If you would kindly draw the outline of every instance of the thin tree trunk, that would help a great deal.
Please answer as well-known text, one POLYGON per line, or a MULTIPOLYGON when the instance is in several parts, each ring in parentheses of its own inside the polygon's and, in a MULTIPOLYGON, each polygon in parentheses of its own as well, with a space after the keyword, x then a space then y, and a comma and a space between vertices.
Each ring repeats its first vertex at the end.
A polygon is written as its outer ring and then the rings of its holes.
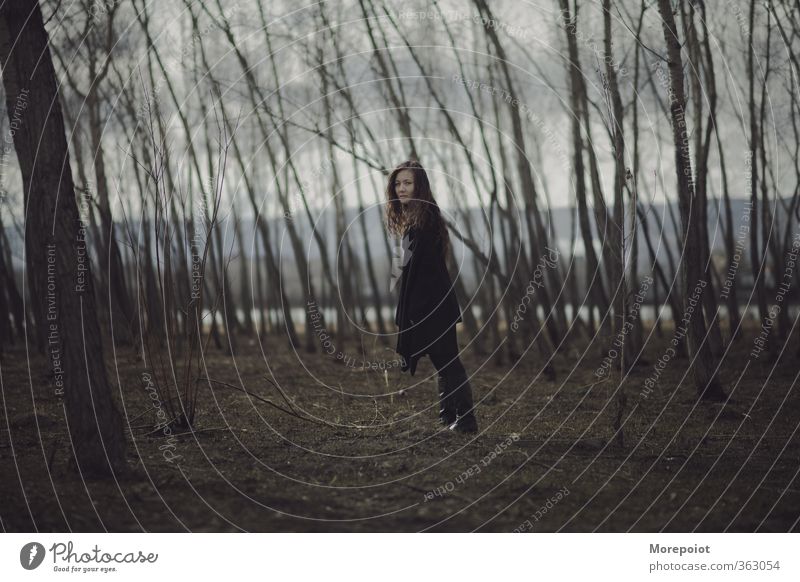
POLYGON ((577 16, 570 14, 568 0, 559 0, 563 20, 566 24, 565 29, 569 58, 568 62, 570 85, 571 128, 576 186, 575 190, 579 223, 585 255, 586 278, 585 283, 588 289, 589 300, 589 325, 594 335, 593 313, 595 306, 602 313, 608 312, 609 304, 600 269, 600 263, 595 250, 586 196, 586 184, 583 154, 584 146, 581 133, 582 113, 581 108, 582 74, 576 37, 577 31, 577 16))
POLYGON ((748 23, 749 29, 747 51, 747 72, 749 83, 749 98, 748 102, 750 121, 749 151, 748 153, 750 165, 750 191, 753 216, 750 222, 750 252, 751 268, 759 313, 759 320, 762 325, 768 316, 766 292, 764 282, 764 269, 761 263, 758 235, 759 214, 758 193, 758 170, 757 155, 759 139, 758 134, 759 132, 755 98, 755 85, 754 50, 753 43, 756 0, 750 0, 748 23))
MULTIPOLYGON (((620 96, 611 41, 612 34, 610 0, 603 0, 604 28, 604 45, 606 78, 611 99, 610 116, 615 166, 613 219, 609 244, 613 260, 610 270, 612 274, 612 289, 616 288, 612 300, 614 308, 614 323, 612 327, 614 335, 614 342, 619 348, 620 380, 628 370, 630 361, 624 329, 627 322, 627 291, 625 277, 625 239, 624 216, 624 190, 626 182, 625 153, 625 146, 623 126, 624 120, 623 108, 620 96)), ((622 392, 622 386, 617 387, 622 392)))
POLYGON ((691 181, 691 162, 685 118, 684 76, 682 67, 681 44, 678 36, 670 0, 658 0, 665 43, 667 47, 670 92, 670 109, 675 151, 678 197, 683 231, 685 255, 681 267, 684 292, 683 301, 683 316, 690 317, 686 337, 696 391, 701 399, 720 400, 726 398, 716 374, 712 353, 705 341, 706 327, 702 311, 702 294, 706 285, 705 274, 701 261, 702 255, 701 229, 698 223, 698 213, 693 209, 694 191, 691 181))

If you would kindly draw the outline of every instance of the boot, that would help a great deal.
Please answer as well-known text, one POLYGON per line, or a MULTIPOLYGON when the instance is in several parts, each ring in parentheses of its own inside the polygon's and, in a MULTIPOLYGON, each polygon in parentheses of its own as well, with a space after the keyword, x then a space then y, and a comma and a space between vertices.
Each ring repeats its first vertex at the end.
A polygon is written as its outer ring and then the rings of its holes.
POLYGON ((455 422, 457 419, 453 394, 448 388, 447 376, 443 374, 439 374, 437 379, 439 400, 440 404, 439 417, 439 421, 443 426, 448 426, 455 422))
POLYGON ((478 425, 473 410, 473 402, 471 386, 465 372, 463 372, 456 376, 457 380, 454 383, 456 387, 453 393, 455 404, 456 420, 449 426, 450 430, 463 433, 473 433, 478 431, 478 425))

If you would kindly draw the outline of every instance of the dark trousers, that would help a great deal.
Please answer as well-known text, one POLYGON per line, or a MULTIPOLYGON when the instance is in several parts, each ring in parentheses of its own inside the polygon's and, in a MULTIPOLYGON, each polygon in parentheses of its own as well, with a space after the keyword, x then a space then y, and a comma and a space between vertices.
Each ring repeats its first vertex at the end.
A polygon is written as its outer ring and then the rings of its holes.
POLYGON ((449 375, 462 372, 466 372, 458 356, 459 352, 456 333, 456 327, 452 325, 445 333, 429 346, 428 351, 429 357, 435 368, 440 375, 449 375))
POLYGON ((472 394, 466 371, 460 359, 455 324, 428 348, 428 355, 438 373, 439 379, 438 385, 440 398, 452 402, 452 409, 460 414, 466 414, 472 407, 472 394))

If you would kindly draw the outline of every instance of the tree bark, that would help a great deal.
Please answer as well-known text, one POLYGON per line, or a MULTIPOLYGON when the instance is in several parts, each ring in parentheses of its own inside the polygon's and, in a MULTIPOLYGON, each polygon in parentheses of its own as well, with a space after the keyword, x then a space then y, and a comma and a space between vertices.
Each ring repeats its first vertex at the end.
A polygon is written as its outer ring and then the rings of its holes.
POLYGON ((582 114, 581 110, 582 76, 576 35, 577 31, 577 16, 570 14, 568 0, 559 0, 567 41, 569 61, 570 95, 570 106, 572 110, 571 129, 573 148, 577 210, 585 255, 586 279, 590 301, 588 319, 591 327, 593 308, 597 307, 600 313, 607 313, 609 306, 609 302, 603 283, 599 261, 593 243, 593 238, 586 195, 587 191, 583 155, 584 146, 581 131, 582 114))
POLYGON ((691 158, 685 119, 686 104, 680 42, 678 37, 670 0, 659 0, 658 4, 668 56, 671 122, 673 133, 679 205, 684 243, 684 258, 681 264, 684 318, 690 318, 687 324, 686 339, 696 389, 701 399, 720 400, 727 398, 717 378, 710 348, 705 341, 706 327, 702 311, 702 294, 706 285, 705 270, 701 262, 702 252, 701 230, 698 220, 694 188, 691 179, 691 158))
POLYGON ((21 124, 13 136, 23 182, 26 217, 26 258, 40 293, 34 297, 47 315, 48 355, 52 362, 59 357, 63 374, 56 374, 57 383, 62 377, 67 420, 75 462, 82 475, 108 475, 125 467, 126 444, 121 417, 113 400, 105 366, 99 325, 97 320, 91 266, 83 240, 84 228, 79 219, 60 103, 48 39, 37 0, 19 0, 0 6, 0 56, 9 111, 14 111, 22 103, 28 103, 20 112, 21 124))

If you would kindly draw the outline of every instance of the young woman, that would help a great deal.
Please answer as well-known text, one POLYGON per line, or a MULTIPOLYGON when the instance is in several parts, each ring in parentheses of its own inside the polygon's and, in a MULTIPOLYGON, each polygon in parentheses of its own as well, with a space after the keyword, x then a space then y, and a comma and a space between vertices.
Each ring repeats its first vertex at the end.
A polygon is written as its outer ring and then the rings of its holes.
POLYGON ((388 181, 386 214, 387 226, 392 235, 403 236, 403 262, 399 297, 395 320, 399 330, 396 350, 403 360, 402 371, 409 370, 413 377, 419 359, 427 353, 438 373, 438 388, 440 403, 439 419, 441 423, 458 432, 476 432, 478 428, 474 414, 471 387, 460 359, 456 335, 456 324, 462 321, 461 312, 446 265, 446 258, 450 248, 448 232, 438 206, 432 195, 427 174, 419 162, 411 160, 400 164, 391 174, 388 181))

